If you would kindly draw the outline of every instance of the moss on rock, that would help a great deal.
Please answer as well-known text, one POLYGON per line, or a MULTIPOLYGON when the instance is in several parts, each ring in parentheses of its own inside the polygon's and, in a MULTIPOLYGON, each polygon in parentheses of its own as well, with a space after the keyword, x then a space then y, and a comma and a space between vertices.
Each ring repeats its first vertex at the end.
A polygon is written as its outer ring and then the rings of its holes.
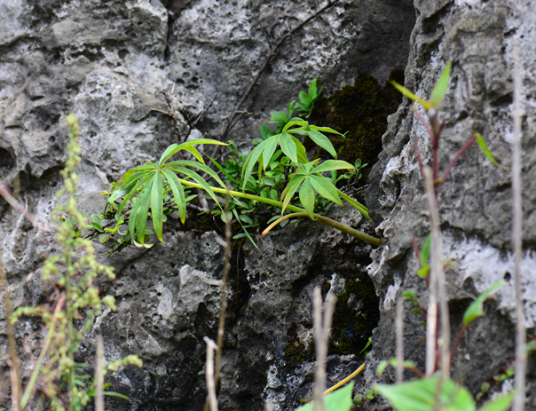
POLYGON ((373 329, 378 326, 379 318, 379 300, 376 295, 373 283, 366 273, 359 273, 346 276, 346 290, 337 296, 337 303, 334 315, 329 348, 329 354, 338 354, 342 355, 353 354, 359 355, 366 345, 373 329))
MULTIPOLYGON (((375 78, 368 74, 360 73, 353 85, 345 85, 341 90, 335 91, 330 97, 318 99, 309 122, 312 124, 331 127, 344 134, 346 138, 336 137, 332 138, 332 142, 340 158, 353 164, 357 158, 372 165, 376 161, 381 148, 381 138, 387 127, 387 116, 395 112, 403 97, 390 83, 386 83, 385 87, 380 86, 375 78)), ((403 85, 403 70, 392 70, 391 78, 403 85)))

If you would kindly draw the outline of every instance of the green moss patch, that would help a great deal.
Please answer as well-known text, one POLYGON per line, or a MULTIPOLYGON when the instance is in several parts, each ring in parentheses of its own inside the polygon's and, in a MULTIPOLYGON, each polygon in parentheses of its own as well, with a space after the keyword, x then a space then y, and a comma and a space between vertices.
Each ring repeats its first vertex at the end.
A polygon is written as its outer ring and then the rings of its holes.
MULTIPOLYGON (((309 120, 311 124, 331 127, 345 135, 345 139, 337 137, 332 138, 332 142, 340 158, 353 164, 357 158, 371 165, 375 162, 381 149, 381 138, 387 127, 387 116, 395 112, 403 97, 389 82, 383 87, 379 85, 376 79, 368 74, 360 73, 353 85, 346 85, 341 90, 335 91, 329 98, 320 98, 316 103, 312 114, 309 120)), ((391 78, 403 85, 403 70, 392 70, 391 78)))

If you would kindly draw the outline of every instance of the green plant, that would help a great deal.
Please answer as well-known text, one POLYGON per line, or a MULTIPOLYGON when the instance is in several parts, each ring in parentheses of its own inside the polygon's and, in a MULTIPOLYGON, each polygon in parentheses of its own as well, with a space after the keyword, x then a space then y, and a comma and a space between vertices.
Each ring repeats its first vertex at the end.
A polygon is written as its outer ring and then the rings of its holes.
MULTIPOLYGON (((379 240, 317 214, 328 211, 333 203, 341 205, 343 199, 368 218, 368 209, 357 201, 337 188, 335 184, 343 178, 351 178, 356 168, 348 163, 338 160, 329 160, 319 164, 319 160, 309 161, 303 143, 295 136, 307 136, 333 156, 338 156, 329 139, 323 133, 341 134, 331 128, 317 127, 298 117, 292 117, 295 111, 291 102, 287 112, 273 112, 271 122, 279 127, 275 133, 263 124, 260 129, 261 138, 254 141, 254 148, 248 156, 240 154, 233 142, 226 143, 205 139, 200 139, 170 146, 162 155, 158 163, 149 163, 128 171, 119 182, 113 184, 111 192, 102 193, 109 196, 107 206, 102 214, 92 216, 90 238, 100 234, 100 242, 106 242, 113 237, 117 240, 112 246, 111 252, 119 251, 131 242, 140 247, 151 247, 150 236, 153 232, 146 227, 148 219, 152 218, 154 233, 159 241, 163 241, 163 227, 168 215, 176 208, 179 212, 180 220, 185 223, 187 203, 196 196, 187 196, 187 188, 196 188, 205 191, 214 203, 211 213, 220 216, 225 223, 227 218, 235 218, 243 231, 234 238, 247 237, 255 244, 248 230, 261 224, 258 217, 261 207, 276 208, 281 210, 282 219, 275 216, 269 221, 277 220, 276 224, 292 217, 309 217, 375 245, 380 245, 379 240), (210 144, 230 147, 231 154, 223 166, 209 157, 223 178, 205 164, 203 157, 195 147, 201 144, 210 144), (193 156, 193 160, 171 160, 172 155, 186 153, 193 156), (228 205, 229 213, 224 213, 220 205, 222 195, 229 196, 228 205), (128 232, 120 231, 120 225, 128 223, 128 232), (212 179, 214 183, 206 181, 198 172, 203 173, 212 179), (337 177, 337 169, 351 172, 337 177), (324 172, 331 172, 331 178, 325 177, 324 172), (258 162, 258 171, 253 172, 258 162), (285 215, 288 210, 295 213, 285 215), (296 206, 298 200, 302 207, 296 206)), ((311 107, 317 97, 315 81, 310 87, 307 107, 311 107)), ((359 170, 365 166, 358 162, 359 170)))
MULTIPOLYGON (((58 198, 64 198, 64 203, 56 209, 53 219, 58 222, 57 231, 57 240, 62 250, 61 254, 49 256, 44 263, 43 278, 54 289, 48 304, 37 307, 22 307, 16 310, 11 319, 15 324, 22 316, 40 318, 48 332, 42 346, 39 357, 28 382, 17 404, 17 409, 21 410, 30 409, 36 390, 40 390, 50 402, 51 409, 58 410, 80 411, 91 399, 95 394, 95 384, 91 377, 81 373, 90 365, 77 363, 74 358, 81 342, 90 330, 95 318, 106 304, 110 309, 115 310, 115 303, 112 296, 101 298, 95 282, 98 277, 104 275, 110 280, 114 279, 113 269, 97 262, 94 248, 90 240, 81 238, 80 232, 88 227, 85 218, 77 208, 76 197, 78 178, 74 168, 80 163, 78 137, 79 132, 76 118, 71 113, 67 118, 70 129, 70 141, 68 147, 68 159, 63 174, 65 187, 57 193, 58 198)), ((104 371, 116 370, 122 365, 134 365, 141 366, 141 361, 135 356, 130 356, 107 365, 104 371)), ((115 393, 107 394, 125 397, 115 393)))

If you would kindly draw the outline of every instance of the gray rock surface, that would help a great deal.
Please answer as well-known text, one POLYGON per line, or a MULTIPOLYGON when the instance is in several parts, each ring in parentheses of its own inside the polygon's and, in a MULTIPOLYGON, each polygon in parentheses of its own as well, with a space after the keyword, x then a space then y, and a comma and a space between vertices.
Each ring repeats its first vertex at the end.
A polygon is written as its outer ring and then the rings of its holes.
MULTIPOLYGON (((523 234, 525 250, 522 265, 525 312, 529 338, 535 331, 534 271, 536 264, 534 253, 534 179, 532 173, 535 164, 534 137, 534 73, 532 69, 536 56, 533 45, 536 38, 532 29, 535 17, 533 1, 514 2, 434 1, 416 1, 417 21, 412 34, 411 51, 406 70, 406 86, 420 96, 427 97, 448 60, 453 62, 451 82, 440 112, 445 124, 441 145, 442 169, 475 131, 482 134, 497 159, 506 166, 511 166, 510 144, 512 137, 512 50, 514 38, 518 39, 523 71, 524 118, 523 149, 523 199, 524 215, 523 234)), ((474 145, 461 157, 439 195, 440 211, 444 241, 443 258, 455 262, 447 271, 449 305, 454 339, 459 330, 464 310, 475 297, 496 281, 506 279, 506 284, 500 288, 486 305, 486 317, 470 327, 454 359, 453 378, 463 383, 475 394, 483 382, 490 382, 514 357, 515 302, 512 276, 511 227, 511 196, 510 173, 492 165, 474 145)), ((426 304, 424 281, 413 275, 419 266, 410 242, 413 234, 421 245, 429 231, 428 210, 422 179, 410 140, 417 136, 424 161, 430 161, 431 149, 425 130, 410 110, 407 100, 390 119, 388 132, 383 136, 384 150, 372 172, 372 186, 367 195, 368 204, 379 224, 376 230, 386 238, 386 244, 373 253, 369 272, 380 295, 381 318, 379 331, 375 336, 367 374, 368 384, 375 382, 374 371, 377 361, 394 356, 394 304, 402 291, 413 288, 426 304)), ((422 363, 424 356, 424 327, 418 325, 422 317, 407 313, 405 338, 406 357, 422 363)), ((534 376, 530 370, 527 392, 531 394, 527 403, 528 409, 535 409, 534 376)), ((506 392, 512 381, 493 387, 492 392, 506 392)), ((369 404, 369 408, 386 408, 384 404, 369 404)), ((412 304, 406 303, 407 312, 412 304)))

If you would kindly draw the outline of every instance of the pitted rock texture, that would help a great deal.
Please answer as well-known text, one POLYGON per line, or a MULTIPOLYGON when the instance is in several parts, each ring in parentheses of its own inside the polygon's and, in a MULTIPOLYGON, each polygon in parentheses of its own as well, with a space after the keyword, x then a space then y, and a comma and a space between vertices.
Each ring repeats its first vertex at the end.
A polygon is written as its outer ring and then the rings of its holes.
MULTIPOLYGON (((533 45, 536 39, 533 27, 536 18, 533 1, 510 2, 436 1, 416 0, 417 22, 412 35, 410 56, 406 70, 406 87, 426 99, 448 60, 452 61, 451 81, 439 114, 445 125, 440 144, 441 170, 475 131, 481 133, 497 159, 506 166, 511 166, 513 40, 518 39, 522 69, 524 104, 523 137, 523 236, 525 250, 522 265, 525 316, 529 339, 535 331, 536 311, 534 271, 536 264, 534 249, 535 232, 534 217, 535 192, 532 171, 536 163, 535 149, 534 66, 536 55, 533 45)), ((475 394, 483 382, 491 382, 514 357, 515 300, 512 280, 511 221, 512 210, 510 173, 492 165, 474 144, 459 160, 439 196, 441 226, 444 236, 443 258, 454 262, 447 270, 448 296, 450 303, 453 340, 460 329, 464 308, 491 284, 502 279, 507 281, 486 304, 486 317, 471 325, 454 359, 453 378, 463 383, 475 394)), ((411 244, 414 234, 420 247, 429 231, 429 216, 423 181, 415 156, 412 141, 416 137, 425 163, 431 160, 431 146, 425 130, 406 101, 390 119, 388 131, 383 137, 384 150, 371 174, 373 183, 366 198, 377 222, 383 220, 376 230, 386 238, 386 243, 372 254, 374 262, 368 270, 380 294, 382 312, 379 331, 374 338, 367 375, 370 384, 375 382, 374 371, 377 361, 394 356, 394 307, 399 294, 413 288, 426 306, 427 298, 424 282, 415 275, 419 265, 411 244)), ((406 303, 405 357, 422 363, 424 356, 424 327, 418 325, 422 320, 419 314, 409 313, 412 304, 406 303)), ((534 374, 529 371, 527 408, 533 410, 536 406, 534 374)), ((493 387, 492 392, 506 392, 511 385, 510 381, 493 387)), ((388 409, 385 403, 369 403, 368 409, 388 409)), ((393 375, 387 374, 386 381, 392 380, 393 375)))
MULTIPOLYGON (((195 119, 217 92, 214 102, 190 137, 219 136, 223 117, 229 115, 277 39, 324 4, 314 1, 173 1, 139 0, 118 1, 0 0, 0 178, 11 187, 21 184, 20 201, 42 222, 50 222, 51 212, 58 203, 55 193, 63 182, 59 173, 66 158, 67 126, 64 118, 72 110, 80 121, 81 158, 79 204, 84 213, 100 213, 105 203, 101 194, 128 169, 158 158, 164 149, 178 139, 162 91, 170 93, 179 133, 183 136, 188 127, 179 107, 195 119)), ((128 395, 132 401, 109 400, 113 410, 199 410, 204 404, 205 335, 214 338, 220 300, 215 284, 221 276, 223 253, 212 232, 176 230, 171 218, 165 242, 148 251, 132 248, 103 261, 115 267, 118 278, 115 283, 101 283, 102 292, 116 296, 119 312, 103 312, 80 352, 80 361, 94 361, 94 336, 100 332, 105 336, 106 358, 112 360, 128 354, 139 354, 144 361, 143 369, 129 368, 110 376, 114 390, 128 395)), ((291 226, 259 242, 261 253, 248 246, 233 252, 234 270, 231 276, 221 395, 221 409, 263 409, 264 400, 272 400, 277 410, 289 409, 310 393, 313 364, 310 360, 287 368, 284 358, 291 322, 310 322, 310 289, 340 272, 363 271, 372 248, 310 223, 303 223, 294 230, 291 226)), ((353 83, 359 72, 371 74, 383 84, 392 69, 405 67, 415 15, 411 0, 342 1, 288 38, 257 85, 244 108, 250 112, 229 136, 245 143, 258 136, 259 124, 268 122, 270 110, 280 110, 317 76, 326 93, 353 83)), ((55 251, 53 234, 41 226, 35 228, 17 215, 0 199, 0 235, 4 262, 15 306, 46 302, 47 290, 40 276, 43 259, 55 251)), ((334 382, 353 369, 361 359, 351 355, 330 356, 328 377, 334 382)), ((335 217, 370 231, 372 227, 361 221, 357 213, 333 210, 335 217)), ((20 322, 16 334, 23 339, 40 329, 33 321, 20 322)), ((0 322, 0 352, 7 352, 5 322, 0 322)), ((312 338, 303 323, 298 331, 301 344, 309 344, 312 338)), ((333 281, 333 288, 343 293, 344 281, 333 281)))

